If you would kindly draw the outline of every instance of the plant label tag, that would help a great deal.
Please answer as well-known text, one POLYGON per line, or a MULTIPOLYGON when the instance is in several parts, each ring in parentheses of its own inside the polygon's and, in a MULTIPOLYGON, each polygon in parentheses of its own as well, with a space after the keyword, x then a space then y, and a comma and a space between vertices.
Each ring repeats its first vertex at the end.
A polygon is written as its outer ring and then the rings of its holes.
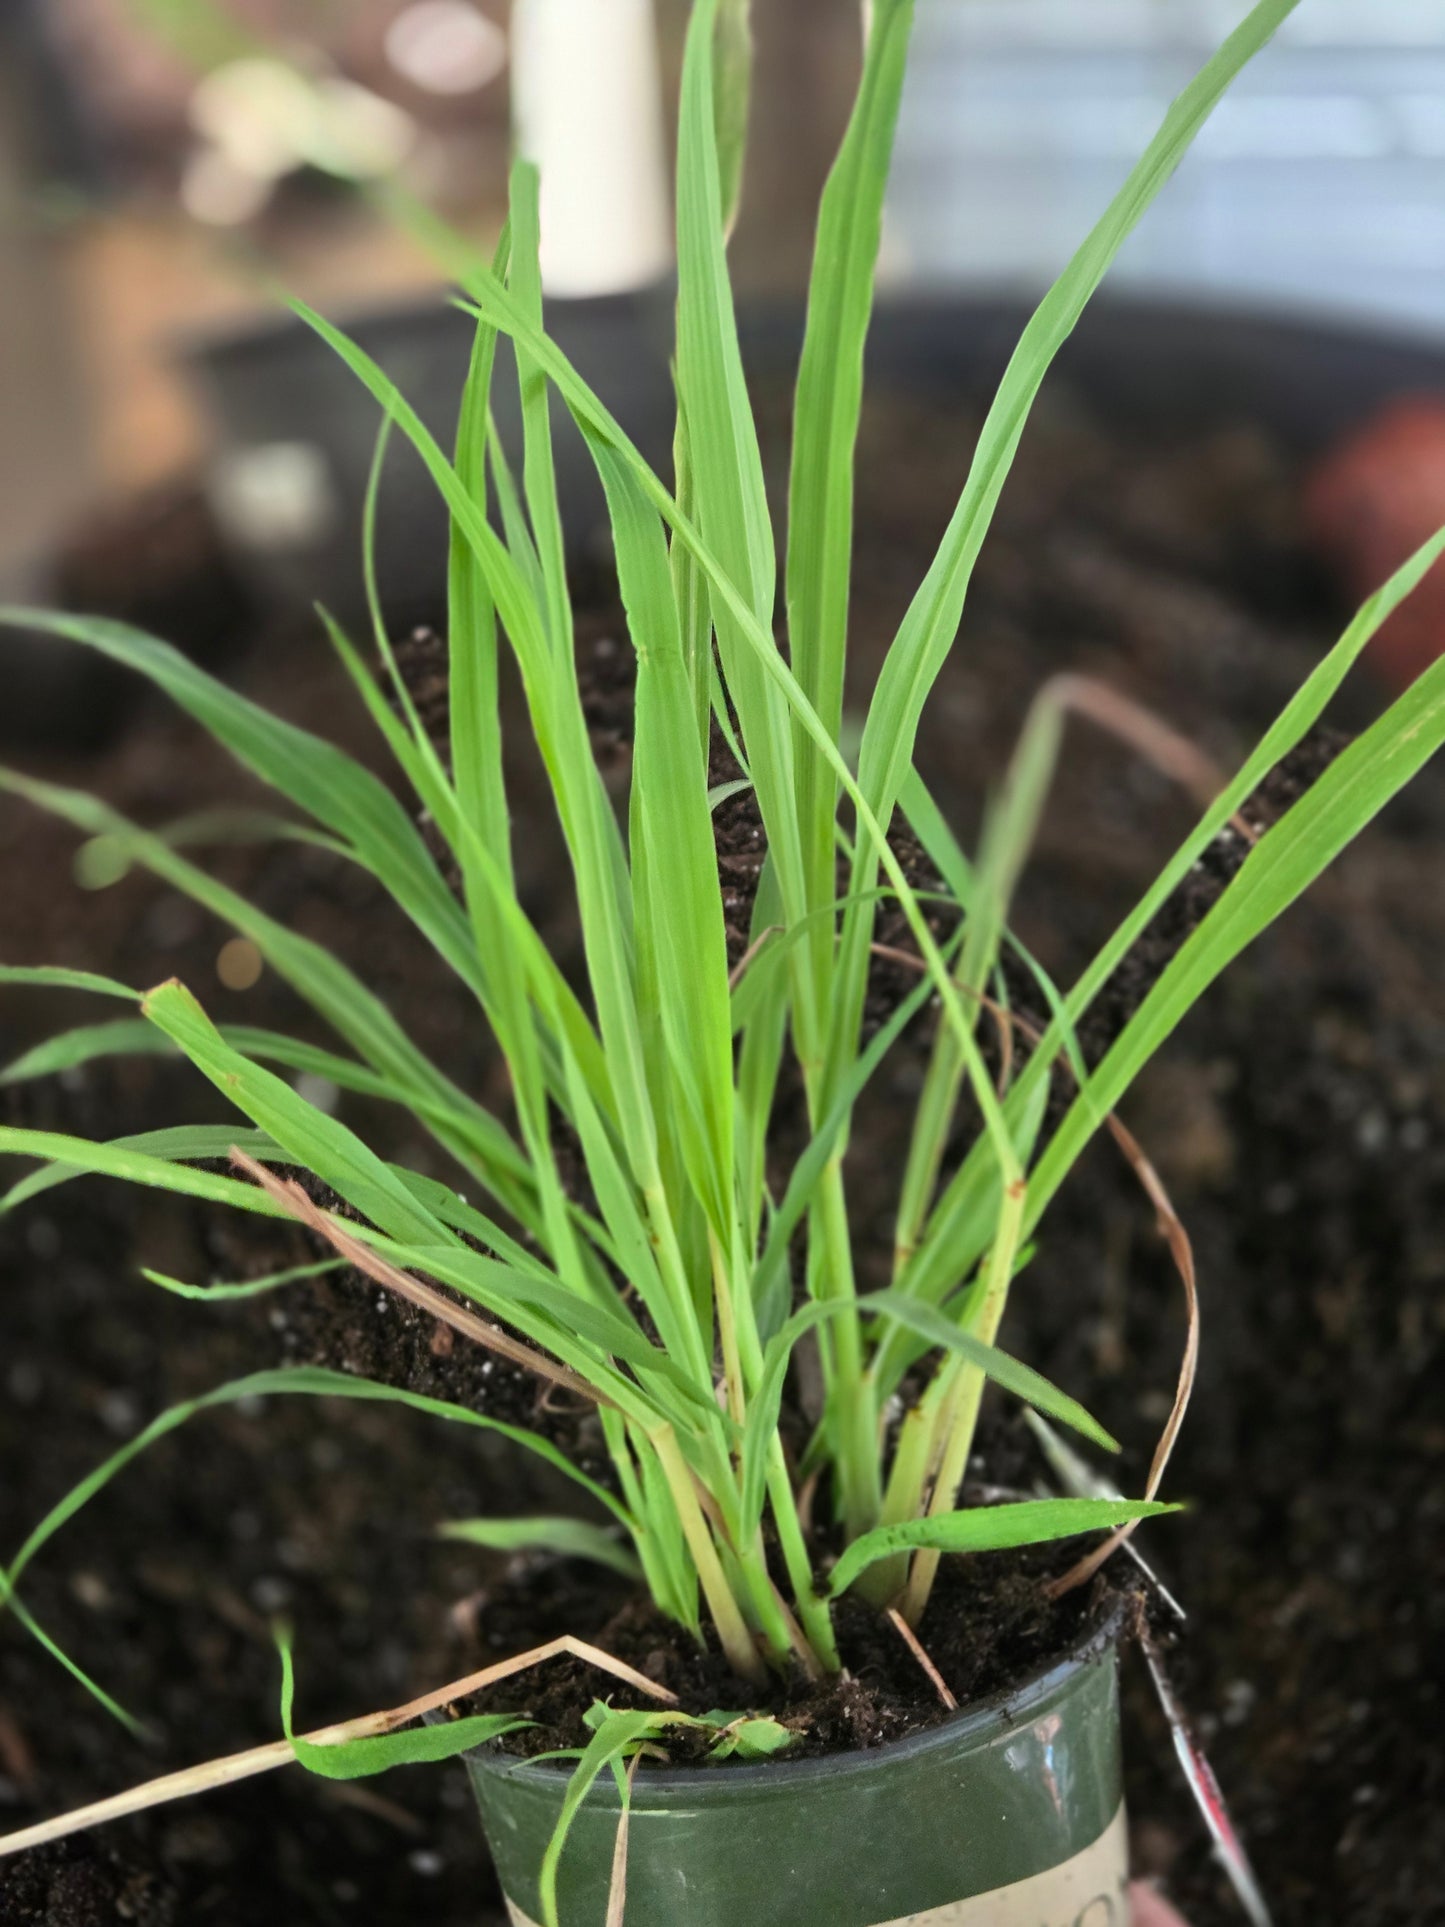
POLYGON ((1122 1802, 1112 1822, 1091 1845, 1066 1862, 1003 1888, 881 1923, 878 1927, 1128 1927, 1127 1838, 1124 1808, 1122 1802))

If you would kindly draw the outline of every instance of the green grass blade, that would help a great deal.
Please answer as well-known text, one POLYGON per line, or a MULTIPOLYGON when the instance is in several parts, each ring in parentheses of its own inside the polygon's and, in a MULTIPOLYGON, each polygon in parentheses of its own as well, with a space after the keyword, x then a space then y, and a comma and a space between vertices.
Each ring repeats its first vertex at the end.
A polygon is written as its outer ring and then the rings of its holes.
POLYGON ((139 1455, 201 1413, 227 1405, 273 1396, 305 1396, 394 1403, 426 1415, 497 1434, 541 1457, 591 1494, 625 1525, 631 1522, 614 1497, 574 1466, 546 1440, 529 1431, 454 1404, 342 1372, 315 1367, 288 1367, 256 1372, 168 1408, 82 1479, 51 1508, 27 1537, 8 1566, 10 1585, 17 1585, 25 1569, 51 1539, 139 1455))
MULTIPOLYGON (((822 196, 794 414, 786 574, 788 629, 794 673, 826 728, 836 737, 841 729, 853 529, 854 457, 862 399, 864 349, 870 321, 883 206, 912 23, 913 0, 881 0, 874 10, 862 77, 848 129, 822 196)), ((837 783, 805 731, 794 725, 798 802, 811 904, 832 897, 837 783)), ((820 930, 813 946, 821 987, 832 952, 830 932, 820 930)))
POLYGON ((222 1159, 235 1144, 259 1158, 277 1160, 281 1153, 266 1134, 248 1132, 235 1125, 174 1127, 101 1142, 48 1131, 0 1126, 0 1153, 47 1159, 47 1163, 12 1186, 0 1199, 0 1216, 43 1192, 78 1175, 100 1175, 271 1216, 285 1214, 254 1186, 214 1172, 201 1170, 179 1159, 222 1159))
POLYGON ((376 527, 381 479, 393 421, 386 415, 379 429, 363 503, 362 548, 364 590, 377 653, 386 673, 394 701, 405 720, 404 726, 351 648, 339 627, 322 611, 332 641, 422 803, 449 842, 455 841, 456 800, 448 774, 422 723, 406 680, 399 668, 387 629, 376 569, 376 527))
POLYGON ((611 1532, 587 1521, 565 1516, 461 1520, 447 1522, 438 1529, 443 1537, 503 1552, 542 1550, 561 1557, 583 1559, 607 1567, 628 1579, 639 1582, 643 1574, 637 1559, 611 1532))
MULTIPOLYGON (((677 179, 678 229, 678 310, 676 376, 690 456, 689 476, 701 532, 759 628, 771 635, 777 567, 760 450, 744 378, 721 219, 722 198, 715 113, 718 0, 697 0, 689 25, 682 82, 677 179)), ((785 703, 765 676, 729 602, 713 594, 713 619, 729 694, 734 703, 789 917, 803 915, 807 905, 793 783, 791 728, 785 703)))
POLYGON ((1445 742, 1445 662, 1444 658, 1429 667, 1401 698, 1325 770, 1306 794, 1257 843, 1222 895, 1177 953, 1089 1081, 1039 1161, 1030 1198, 1029 1225, 1035 1224, 1104 1114, 1113 1109, 1138 1072, 1222 970, 1302 893, 1445 742))
MULTIPOLYGON (((555 470, 547 375, 519 345, 517 362, 524 444, 523 479, 529 517, 541 568, 547 627, 554 652, 571 667, 572 620, 565 562, 565 549, 555 470)), ((513 166, 510 185, 511 287, 522 309, 540 331, 543 325, 538 170, 532 163, 519 159, 513 166)))
POLYGON ((290 1640, 283 1628, 276 1635, 282 1666, 280 1713, 282 1728, 299 1764, 311 1773, 332 1780, 349 1780, 371 1776, 399 1766, 438 1763, 533 1723, 511 1714, 473 1715, 437 1723, 412 1726, 396 1732, 322 1744, 296 1736, 293 1725, 294 1671, 290 1640))
POLYGON ((273 1396, 304 1396, 396 1404, 427 1416, 498 1435, 538 1456, 573 1481, 630 1530, 632 1518, 612 1494, 580 1470, 551 1443, 535 1433, 463 1407, 379 1382, 317 1367, 291 1367, 254 1373, 167 1409, 72 1488, 31 1531, 7 1569, 0 1569, 0 1612, 9 1607, 68 1671, 115 1715, 134 1727, 134 1722, 35 1623, 13 1591, 22 1574, 51 1538, 138 1456, 196 1416, 211 1409, 273 1396))
MULTIPOLYGON (((1203 852, 1277 764, 1297 746, 1324 711, 1369 643, 1445 552, 1444 529, 1428 541, 1364 603, 1342 636, 1285 706, 1254 751, 1080 977, 1009 1094, 1006 1110, 1017 1127, 1031 1107, 1038 1111, 1046 1100, 1048 1082, 1061 1051, 1068 1051, 1077 1065, 1080 1057, 1073 1031, 1105 984, 1203 852)), ((951 1256, 969 1241, 968 1225, 976 1211, 980 1189, 989 1185, 987 1146, 973 1150, 944 1193, 901 1286, 934 1299, 960 1276, 951 1256), (924 1271, 932 1273, 936 1289, 923 1289, 918 1282, 924 1271)))
MULTIPOLYGON (((449 724, 453 775, 460 813, 492 856, 506 885, 513 883, 511 837, 502 759, 497 618, 487 574, 454 515, 450 527, 448 576, 449 724)), ((494 326, 478 321, 456 432, 454 470, 459 485, 483 520, 487 514, 487 451, 497 332, 494 326)), ((493 273, 504 279, 510 260, 510 228, 503 231, 493 262, 493 273)), ((487 892, 468 878, 468 898, 475 915, 486 900, 487 892)), ((468 873, 470 852, 462 851, 464 874, 468 873)))
POLYGON ((992 1345, 983 1342, 940 1313, 893 1290, 860 1296, 851 1306, 837 1300, 811 1303, 793 1314, 767 1344, 760 1382, 749 1407, 743 1439, 743 1531, 753 1531, 761 1515, 767 1471, 766 1456, 777 1426, 786 1375, 795 1346, 801 1338, 847 1308, 901 1326, 939 1348, 959 1356, 1022 1401, 1075 1430, 1105 1450, 1118 1451, 1117 1441, 1077 1402, 1031 1368, 992 1345))
POLYGON ((120 842, 132 857, 252 940, 270 965, 383 1076, 425 1101, 414 1106, 440 1143, 483 1180, 508 1210, 532 1230, 538 1225, 531 1168, 499 1122, 440 1073, 412 1043, 383 1004, 328 950, 278 923, 157 838, 141 830, 92 796, 0 768, 0 787, 68 821, 87 834, 105 834, 120 842))
POLYGON ((48 1039, 22 1053, 0 1071, 0 1084, 18 1083, 60 1073, 109 1056, 166 1053, 173 1048, 139 1017, 79 1027, 48 1039))
POLYGON ((786 1311, 789 1287, 789 1245, 815 1194, 826 1164, 838 1151, 858 1097, 908 1024, 918 1015, 934 991, 926 978, 908 995, 853 1062, 828 1111, 793 1170, 785 1194, 770 1223, 767 1240, 757 1268, 755 1290, 759 1328, 765 1337, 776 1331, 786 1311))
MULTIPOLYGON (((707 584, 695 557, 685 543, 674 540, 669 547, 674 596, 692 693, 693 712, 698 739, 705 755, 708 751, 716 672, 714 657, 712 618, 707 584)), ((678 395, 674 443, 674 483, 678 504, 688 520, 695 520, 697 511, 692 451, 685 410, 678 395)), ((719 704, 723 721, 727 721, 725 704, 719 704)))
POLYGON ((899 801, 910 826, 922 844, 929 859, 958 903, 966 909, 971 904, 976 885, 973 868, 942 812, 916 769, 911 767, 901 787, 899 801))
POLYGON ((147 1729, 73 1660, 35 1618, 23 1602, 13 1593, 7 1573, 0 1567, 0 1611, 9 1610, 23 1629, 108 1713, 138 1738, 148 1738, 147 1729))
POLYGON ((453 1236, 416 1196, 350 1129, 308 1102, 280 1078, 252 1063, 226 1043, 190 991, 174 980, 151 991, 142 1003, 143 1014, 177 1045, 223 1095, 279 1144, 290 1160, 320 1177, 374 1224, 402 1242, 445 1244, 453 1236))
POLYGON ((716 29, 715 68, 715 125, 719 167, 721 224, 724 237, 730 236, 737 219, 743 188, 753 67, 752 0, 721 0, 716 29))
POLYGON ((600 1773, 643 1740, 661 1732, 674 1716, 649 1711, 608 1711, 583 1752, 569 1781, 556 1824, 543 1856, 539 1879, 543 1919, 541 1927, 560 1927, 557 1897, 557 1878, 559 1862, 578 1810, 600 1773))
MULTIPOLYGON (((317 612, 332 646, 357 691, 367 711, 421 803, 451 847, 455 850, 457 807, 455 797, 429 744, 421 748, 417 738, 424 735, 418 718, 409 729, 398 716, 378 682, 339 623, 324 607, 317 605, 317 612)), ((397 691, 406 691, 389 644, 385 653, 391 684, 397 691)), ((406 712, 415 719, 416 713, 409 694, 404 697, 406 712)), ((379 611, 375 619, 381 635, 379 611)))
MULTIPOLYGON (((1244 764, 1156 878, 1140 902, 1110 937, 1068 996, 1067 1008, 1075 1024, 1200 856, 1270 773, 1301 741, 1319 719, 1357 661, 1391 615, 1410 596, 1445 553, 1444 528, 1422 545, 1361 607, 1338 642, 1294 694, 1244 764)), ((1024 1075, 1026 1081, 1044 1076, 1059 1046, 1056 1023, 1024 1075)))
POLYGON ((1034 400, 1050 366, 1120 248, 1173 173, 1233 80, 1292 13, 1300 0, 1260 0, 1170 108, 1156 136, 1088 237, 1040 303, 1010 360, 979 438, 968 479, 937 557, 911 607, 883 669, 865 727, 859 767, 863 787, 880 815, 890 811, 911 763, 918 713, 957 631, 968 581, 1034 400))
POLYGON ((730 1241, 732 1228, 733 1057, 726 943, 710 808, 706 759, 693 727, 692 689, 684 656, 662 523, 619 456, 599 444, 595 451, 606 489, 623 600, 637 657, 632 822, 645 847, 653 921, 650 949, 658 980, 661 1027, 674 1072, 670 1087, 690 1177, 720 1241, 730 1241))
POLYGON ((1179 1505, 1159 1502, 1104 1499, 1053 1499, 971 1508, 878 1527, 853 1542, 840 1557, 830 1577, 830 1593, 834 1598, 846 1591, 869 1566, 899 1553, 920 1550, 966 1553, 998 1550, 1064 1539, 1182 1510, 1179 1505))
MULTIPOLYGON (((736 1185, 747 1250, 757 1251, 767 1196, 768 1132, 784 1053, 790 995, 788 972, 769 969, 766 949, 757 956, 732 994, 732 1022, 740 1034, 735 1087, 736 1185), (755 983, 753 972, 763 966, 755 983)), ((766 931, 779 929, 783 913, 773 864, 766 858, 759 878, 750 927, 750 944, 758 943, 766 931)), ((780 1268, 779 1303, 769 1311, 756 1272, 752 1284, 754 1318, 764 1339, 787 1310, 787 1283, 780 1268)))
MULTIPOLYGON (((1026 327, 1006 370, 979 436, 967 481, 941 545, 884 661, 866 719, 859 759, 859 783, 877 819, 888 822, 911 767, 920 712, 956 636, 971 574, 1043 378, 1121 246, 1175 169, 1233 79, 1292 13, 1299 0, 1260 0, 1170 108, 1158 133, 1102 217, 1042 301, 1026 327)), ((834 1072, 852 1054, 866 984, 872 913, 864 906, 846 920, 830 1049, 834 1072)), ((853 887, 865 891, 873 880, 875 861, 868 852, 853 887)))
MULTIPOLYGON (((989 811, 971 894, 958 970, 959 984, 968 996, 975 1023, 982 1009, 978 1001, 994 969, 1016 884, 1033 843, 1058 758, 1063 719, 1056 703, 1043 700, 1033 705, 995 806, 989 811)), ((939 1028, 912 1126, 910 1145, 900 1192, 896 1230, 895 1277, 900 1276, 920 1238, 936 1189, 967 1066, 965 1056, 954 1033, 947 1026, 939 1028)))
POLYGON ((118 998, 137 1004, 142 993, 121 984, 110 978, 90 972, 50 966, 14 966, 0 965, 0 986, 28 986, 76 989, 118 998))
MULTIPOLYGON (((145 675, 206 728, 241 763, 342 839, 353 855, 371 871, 464 982, 480 988, 480 974, 464 916, 449 893, 419 833, 391 792, 371 773, 325 739, 283 721, 217 681, 174 648, 120 622, 41 611, 25 617, 29 625, 82 644, 145 675)), ((18 612, 0 610, 0 621, 15 620, 18 612)))
POLYGON ((346 1259, 334 1258, 291 1267, 253 1280, 235 1283, 217 1283, 201 1286, 182 1281, 158 1271, 142 1267, 141 1276, 148 1282, 176 1296, 195 1302, 236 1302, 260 1296, 293 1283, 307 1280, 346 1268, 346 1259))
POLYGON ((702 527, 759 620, 769 623, 774 600, 776 561, 760 451, 745 384, 725 252, 716 117, 718 0, 698 0, 689 24, 680 105, 678 172, 678 385, 686 418, 702 527))

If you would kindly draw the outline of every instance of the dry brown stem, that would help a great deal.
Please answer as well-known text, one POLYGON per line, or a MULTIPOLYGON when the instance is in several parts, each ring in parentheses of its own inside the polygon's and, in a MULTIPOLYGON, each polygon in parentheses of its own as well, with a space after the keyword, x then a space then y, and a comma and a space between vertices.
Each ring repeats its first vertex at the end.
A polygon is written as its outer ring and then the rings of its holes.
MULTIPOLYGON (((111 1797, 0 1837, 0 1858, 121 1817, 247 1779, 292 1763, 296 1757, 290 1740, 283 1739, 161 1777, 111 1797)), ((565 1635, 398 1706, 335 1724, 299 1736, 311 1745, 328 1746, 389 1733, 429 1713, 564 1654, 599 1668, 659 1702, 675 1706, 677 1696, 623 1662, 575 1636, 565 1635)))
POLYGON ((329 1242, 338 1254, 371 1279, 412 1303, 453 1330, 555 1385, 573 1393, 591 1406, 607 1402, 599 1392, 579 1376, 532 1347, 457 1304, 434 1286, 428 1285, 393 1266, 356 1237, 345 1221, 317 1206, 298 1182, 279 1178, 234 1146, 230 1153, 231 1161, 296 1218, 329 1242))

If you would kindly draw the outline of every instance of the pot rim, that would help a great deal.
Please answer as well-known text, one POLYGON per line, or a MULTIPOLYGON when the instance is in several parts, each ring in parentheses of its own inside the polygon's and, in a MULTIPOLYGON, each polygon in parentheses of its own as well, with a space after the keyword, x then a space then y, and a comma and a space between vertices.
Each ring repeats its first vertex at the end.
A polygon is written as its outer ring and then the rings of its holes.
MULTIPOLYGON (((1100 1663, 1122 1641, 1136 1605, 1137 1591, 1114 1591, 1084 1629, 1063 1651, 1015 1683, 968 1704, 934 1726, 873 1746, 790 1761, 783 1757, 755 1764, 656 1768, 639 1775, 631 1798, 636 1809, 645 1796, 699 1796, 705 1788, 744 1794, 765 1789, 776 1792, 780 1774, 795 1787, 871 1771, 970 1741, 984 1743, 1025 1723, 1041 1706, 1059 1695, 1085 1669, 1100 1663)), ((463 1756, 475 1767, 536 1792, 563 1792, 568 1776, 566 1764, 509 1756, 493 1741, 463 1756)), ((610 1777, 603 1775, 590 1788, 586 1803, 620 1806, 620 1796, 610 1777)))

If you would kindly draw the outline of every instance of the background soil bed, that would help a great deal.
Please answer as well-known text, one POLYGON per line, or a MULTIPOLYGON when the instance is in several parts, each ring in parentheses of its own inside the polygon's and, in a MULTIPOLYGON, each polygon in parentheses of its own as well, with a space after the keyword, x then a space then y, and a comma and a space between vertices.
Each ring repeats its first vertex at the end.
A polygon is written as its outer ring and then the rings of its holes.
MULTIPOLYGON (((1445 1792, 1445 1751, 1432 1658, 1445 1632, 1441 1283, 1445 1276, 1445 1023, 1438 983, 1445 905, 1421 877, 1439 859, 1445 800, 1434 772, 1193 1018, 1127 1107, 1188 1221, 1200 1255, 1206 1340, 1199 1401, 1170 1480, 1195 1516, 1153 1529, 1148 1548, 1192 1613, 1184 1682, 1284 1927, 1330 1915, 1369 1927, 1401 1927, 1445 1914, 1445 1843, 1419 1819, 1445 1792)), ((44 1623, 162 1732, 157 1748, 136 1748, 8 1627, 0 1640, 0 1817, 12 1822, 274 1733, 276 1683, 266 1615, 282 1606, 297 1620, 303 1717, 360 1712, 483 1663, 495 1631, 474 1601, 487 1569, 430 1534, 443 1517, 535 1505, 529 1474, 418 1418, 274 1401, 264 1415, 218 1414, 129 1474, 36 1565, 26 1595, 44 1623)), ((921 748, 926 771, 966 836, 1038 681, 1062 665, 1103 675, 1186 728, 1233 766, 1340 626, 1295 528, 1296 478, 1278 450, 1244 429, 1143 449, 1103 436, 1063 388, 1029 434, 921 748)), ((214 1224, 171 1204, 84 1182, 0 1227, 1 1456, 0 1533, 14 1546, 41 1509, 161 1405, 288 1352, 288 1301, 213 1311, 172 1303, 134 1280, 138 1261, 200 1279, 216 1261, 214 1224)), ((0 1877, 0 1923, 252 1923, 259 1918, 473 1925, 484 1886, 476 1828, 460 1773, 400 1774, 352 1797, 293 1773, 109 1832, 0 1877)), ((1178 1360, 1178 1296, 1127 1173, 1101 1148, 1064 1192, 1012 1307, 1005 1343, 1085 1400, 1130 1448, 1120 1477, 1137 1485, 1178 1360)), ((139 877, 90 898, 68 890, 70 837, 44 820, 6 810, 7 960, 69 962, 145 983, 178 971, 223 1019, 294 1025, 295 1001, 270 977, 242 996, 215 986, 216 934, 195 911, 139 877)), ((1188 826, 1190 811, 1161 778, 1079 727, 1021 906, 1024 938, 1068 978, 1188 826)), ((502 1101, 469 1010, 360 878, 295 848, 222 851, 217 866, 288 921, 339 946, 366 931, 362 970, 467 1087, 502 1101)), ((900 401, 871 413, 860 467, 862 539, 854 631, 860 678, 889 632, 945 518, 976 424, 968 412, 900 401)), ((7 1116, 100 1134, 224 1115, 198 1081, 148 1059, 3 1093, 7 1116)), ((126 739, 97 761, 52 762, 46 773, 98 786, 149 821, 238 793, 239 784, 187 727, 148 707, 126 739)), ((1142 1692, 1127 1747, 1137 1845, 1204 1927, 1232 1921, 1142 1692)), ((252 656, 247 687, 316 727, 352 729, 329 668, 295 647, 252 656)), ((5 1000, 5 1050, 87 1016, 71 999, 5 1000)), ((883 1129, 857 1204, 864 1235, 885 1242, 896 1174, 883 1129)), ((904 1058, 880 1073, 877 1114, 906 1120, 918 1070, 904 1058)), ((401 1158, 428 1157, 379 1110, 368 1119, 401 1158)), ((529 901, 556 923, 539 866, 529 901)))

